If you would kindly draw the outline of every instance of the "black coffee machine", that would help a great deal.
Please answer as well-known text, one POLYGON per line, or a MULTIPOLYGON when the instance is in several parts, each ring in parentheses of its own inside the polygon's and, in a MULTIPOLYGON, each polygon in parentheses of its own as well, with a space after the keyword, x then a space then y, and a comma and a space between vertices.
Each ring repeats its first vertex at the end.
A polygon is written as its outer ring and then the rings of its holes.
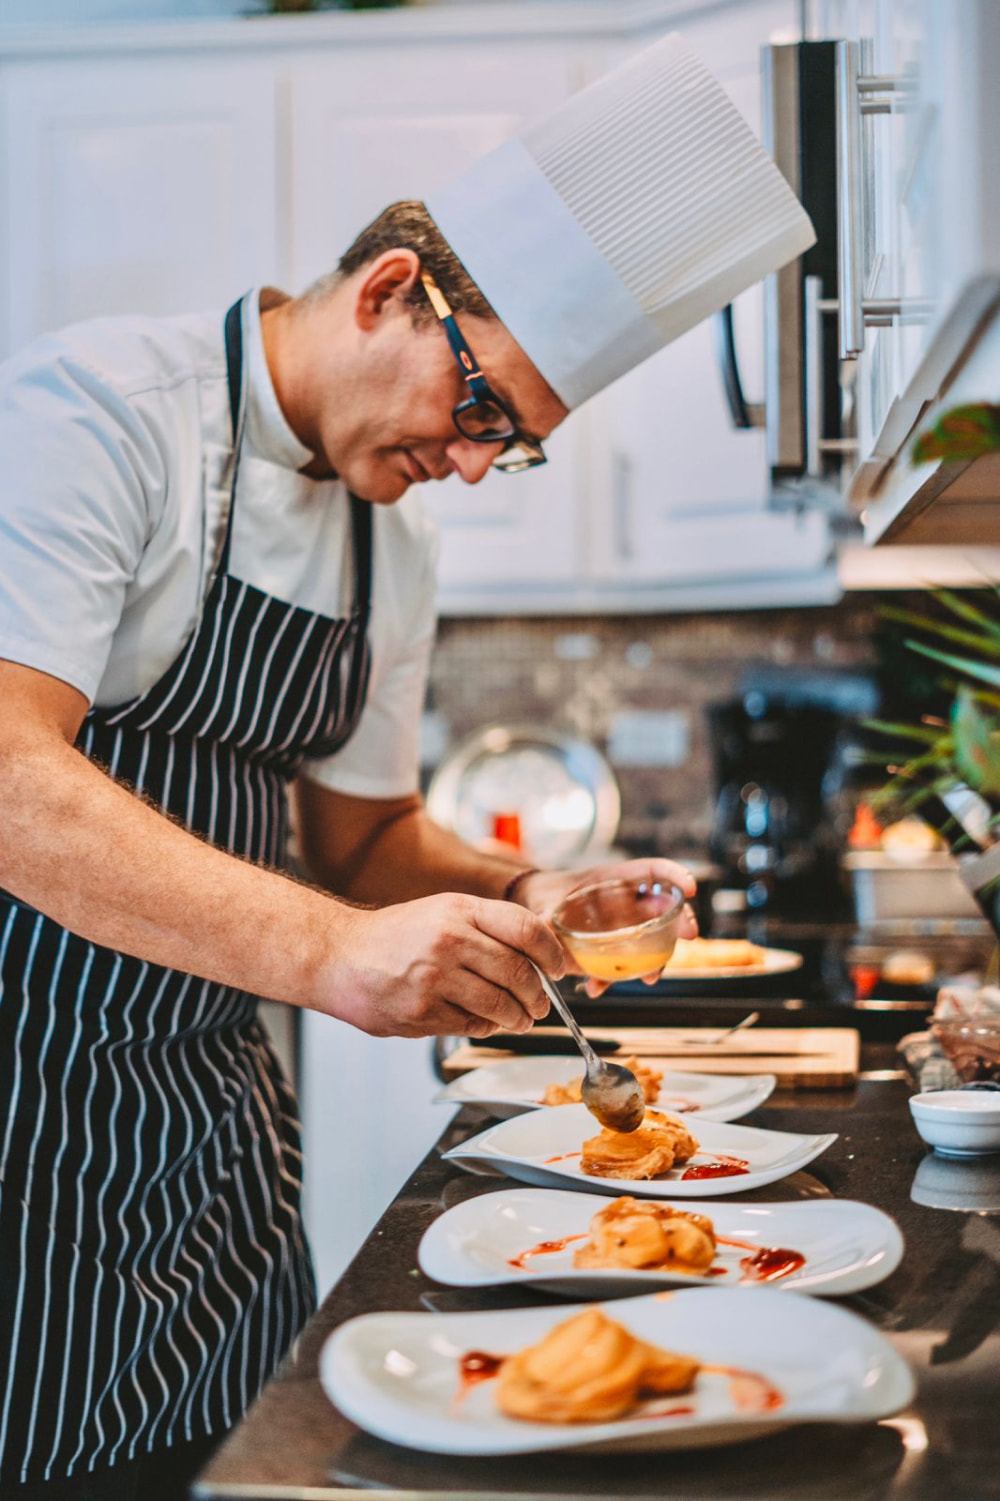
POLYGON ((830 709, 792 701, 750 686, 738 698, 709 707, 708 715, 715 767, 716 795, 710 844, 712 860, 724 871, 724 885, 745 890, 748 909, 819 914, 840 899, 836 839, 829 815, 829 785, 842 718, 830 709))

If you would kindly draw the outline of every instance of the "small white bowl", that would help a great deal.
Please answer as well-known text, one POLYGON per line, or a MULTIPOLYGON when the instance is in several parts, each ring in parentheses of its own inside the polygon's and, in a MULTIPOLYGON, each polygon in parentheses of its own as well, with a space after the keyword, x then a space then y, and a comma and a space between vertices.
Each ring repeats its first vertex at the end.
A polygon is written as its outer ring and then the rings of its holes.
POLYGON ((941 1155, 956 1157, 980 1156, 1000 1152, 1000 1094, 993 1091, 940 1090, 913 1095, 908 1102, 917 1131, 921 1137, 941 1155))

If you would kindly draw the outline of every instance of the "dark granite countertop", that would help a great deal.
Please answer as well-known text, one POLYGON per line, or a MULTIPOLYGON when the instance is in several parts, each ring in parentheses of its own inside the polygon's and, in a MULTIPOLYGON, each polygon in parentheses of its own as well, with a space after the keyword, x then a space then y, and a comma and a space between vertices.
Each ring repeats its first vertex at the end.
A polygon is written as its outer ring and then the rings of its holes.
MULTIPOLYGON (((906 1413, 882 1422, 844 1428, 833 1424, 800 1425, 762 1440, 723 1449, 622 1456, 561 1454, 499 1459, 452 1458, 405 1450, 366 1435, 341 1416, 326 1400, 317 1377, 319 1350, 330 1331, 352 1315, 379 1310, 478 1309, 552 1302, 544 1294, 439 1288, 416 1268, 416 1249, 424 1229, 445 1208, 475 1194, 494 1191, 499 1183, 457 1171, 432 1151, 407 1183, 304 1333, 288 1361, 203 1473, 192 1493, 199 1501, 241 1497, 350 1501, 349 1491, 376 1488, 446 1497, 625 1497, 709 1501, 826 1501, 924 1498, 975 1501, 1000 1494, 1000 1158, 950 1163, 927 1152, 910 1123, 907 1085, 892 1075, 896 1055, 885 1045, 868 1045, 862 1059, 865 1073, 852 1090, 780 1092, 743 1123, 812 1132, 839 1131, 838 1141, 803 1173, 740 1198, 768 1200, 831 1195, 871 1202, 896 1218, 906 1238, 905 1259, 889 1280, 841 1302, 879 1326, 912 1365, 918 1379, 918 1396, 906 1413)), ((445 1131, 444 1148, 483 1125, 466 1110, 445 1131)))

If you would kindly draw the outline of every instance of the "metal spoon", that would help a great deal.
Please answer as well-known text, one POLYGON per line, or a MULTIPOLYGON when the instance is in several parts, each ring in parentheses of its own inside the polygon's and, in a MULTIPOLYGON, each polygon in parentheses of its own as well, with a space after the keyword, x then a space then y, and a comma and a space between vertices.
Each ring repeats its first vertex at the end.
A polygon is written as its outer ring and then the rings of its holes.
POLYGON ((642 1091, 634 1074, 623 1066, 606 1062, 597 1055, 583 1034, 567 1005, 551 980, 535 966, 544 990, 552 1005, 565 1023, 582 1054, 585 1064, 585 1075, 582 1085, 582 1101, 601 1125, 623 1133, 630 1133, 638 1129, 645 1117, 646 1105, 642 1091))
POLYGON ((715 1045, 720 1044, 738 1032, 756 1023, 760 1018, 760 1013, 754 1010, 735 1024, 712 1037, 704 1038, 684 1038, 679 1040, 687 1045, 698 1046, 715 1045))

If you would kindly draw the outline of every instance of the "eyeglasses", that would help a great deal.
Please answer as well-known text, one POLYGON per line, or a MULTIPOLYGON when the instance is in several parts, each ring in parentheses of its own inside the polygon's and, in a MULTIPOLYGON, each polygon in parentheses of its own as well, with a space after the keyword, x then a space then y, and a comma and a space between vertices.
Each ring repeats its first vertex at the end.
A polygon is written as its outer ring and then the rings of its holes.
POLYGON ((521 433, 509 412, 491 388, 479 368, 476 359, 459 330, 452 310, 433 277, 428 272, 421 272, 421 280, 435 314, 445 329, 450 347, 470 392, 469 397, 455 406, 452 414, 455 427, 462 436, 474 442, 505 444, 493 462, 494 467, 506 473, 518 472, 546 463, 546 457, 540 443, 521 433))

